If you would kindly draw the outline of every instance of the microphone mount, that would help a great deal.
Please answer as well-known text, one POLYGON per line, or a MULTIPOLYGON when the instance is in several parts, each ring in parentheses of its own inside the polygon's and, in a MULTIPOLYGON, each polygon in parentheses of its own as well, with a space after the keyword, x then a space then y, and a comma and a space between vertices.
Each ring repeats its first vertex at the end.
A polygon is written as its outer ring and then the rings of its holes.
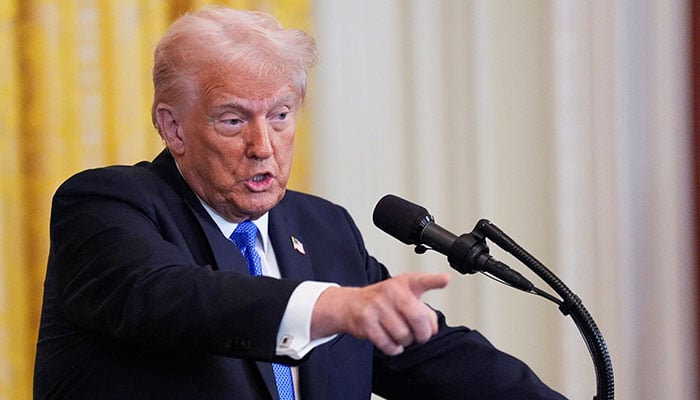
MULTIPOLYGON (((481 257, 489 253, 489 249, 487 245, 484 237, 474 230, 473 232, 459 236, 453 243, 449 250, 448 261, 452 267, 463 274, 473 274, 479 272, 476 266, 485 262, 481 257)), ((423 254, 430 250, 435 250, 421 243, 420 243, 415 245, 414 250, 415 254, 423 254)))
POLYGON ((478 272, 482 272, 506 284, 526 292, 531 292, 536 289, 532 283, 519 273, 503 263, 490 256, 486 238, 480 230, 478 223, 472 232, 455 237, 452 233, 433 223, 434 219, 429 213, 411 233, 410 237, 415 246, 414 251, 418 254, 423 254, 428 250, 434 250, 447 255, 450 266, 462 274, 474 274, 478 272))

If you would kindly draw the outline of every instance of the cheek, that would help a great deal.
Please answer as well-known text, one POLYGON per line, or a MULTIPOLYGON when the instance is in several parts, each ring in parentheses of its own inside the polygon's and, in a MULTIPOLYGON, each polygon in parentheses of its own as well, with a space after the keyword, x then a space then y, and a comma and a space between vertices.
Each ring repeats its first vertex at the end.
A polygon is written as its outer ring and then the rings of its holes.
POLYGON ((237 137, 233 138, 213 137, 212 140, 207 141, 204 145, 206 147, 201 155, 203 162, 226 170, 230 172, 232 170, 232 166, 239 164, 245 157, 245 144, 237 137))
POLYGON ((202 176, 207 177, 207 180, 212 188, 217 187, 217 191, 224 190, 236 181, 235 172, 241 158, 240 150, 235 146, 230 146, 224 143, 220 143, 214 146, 208 145, 193 157, 193 161, 202 176))
POLYGON ((292 160, 294 151, 294 137, 295 139, 294 131, 281 136, 276 146, 275 151, 276 157, 282 165, 289 166, 292 160))

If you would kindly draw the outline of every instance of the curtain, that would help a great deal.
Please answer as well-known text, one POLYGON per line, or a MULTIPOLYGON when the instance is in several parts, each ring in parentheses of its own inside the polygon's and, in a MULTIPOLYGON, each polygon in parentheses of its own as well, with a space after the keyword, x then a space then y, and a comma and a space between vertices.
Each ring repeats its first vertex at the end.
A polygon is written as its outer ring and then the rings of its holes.
MULTIPOLYGON (((211 2, 194 0, 0 0, 0 159, 0 316, 0 399, 30 399, 35 348, 42 295, 42 286, 48 251, 48 227, 51 197, 59 184, 71 175, 83 169, 110 164, 130 164, 153 157, 164 147, 150 121, 152 94, 150 71, 154 46, 170 21, 184 12, 196 9, 211 2)), ((309 0, 239 0, 219 3, 239 8, 263 10, 275 14, 285 26, 310 30, 309 0)), ((298 145, 300 149, 291 186, 306 189, 308 139, 301 119, 298 145)))
MULTIPOLYGON (((385 193, 393 193, 425 206, 440 225, 456 233, 470 232, 479 218, 490 219, 558 275, 582 300, 607 339, 616 379, 616 399, 696 399, 694 280, 694 245, 691 198, 691 137, 687 109, 687 6, 685 1, 581 0, 357 0, 353 2, 317 2, 315 10, 321 63, 315 72, 314 122, 313 187, 317 193, 346 206, 357 221, 369 248, 395 274, 407 271, 451 271, 453 279, 445 290, 427 293, 426 300, 446 313, 449 324, 464 324, 485 333, 497 346, 524 360, 548 383, 572 399, 592 399, 596 392, 593 363, 573 322, 549 302, 503 286, 478 274, 465 276, 450 270, 444 257, 430 252, 421 255, 375 228, 371 220, 373 206, 385 193)), ((543 290, 547 287, 516 261, 492 244, 491 254, 524 274, 543 290)))

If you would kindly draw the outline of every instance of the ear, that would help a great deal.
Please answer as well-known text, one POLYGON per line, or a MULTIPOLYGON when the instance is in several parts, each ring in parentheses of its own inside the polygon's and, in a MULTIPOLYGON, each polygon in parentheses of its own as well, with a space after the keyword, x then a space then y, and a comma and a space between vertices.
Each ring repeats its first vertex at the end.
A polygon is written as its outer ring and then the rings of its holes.
POLYGON ((158 130, 168 149, 174 156, 178 156, 184 154, 184 138, 181 125, 179 121, 177 110, 168 104, 160 103, 156 106, 155 115, 158 130))

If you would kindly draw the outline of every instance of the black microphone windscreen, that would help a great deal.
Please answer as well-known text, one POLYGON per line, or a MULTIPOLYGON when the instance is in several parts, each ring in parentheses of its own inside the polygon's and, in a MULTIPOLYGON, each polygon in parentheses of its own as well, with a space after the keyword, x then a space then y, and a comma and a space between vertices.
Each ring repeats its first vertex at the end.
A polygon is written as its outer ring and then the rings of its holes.
POLYGON ((406 244, 419 244, 420 238, 420 233, 427 223, 432 221, 432 218, 426 209, 418 205, 391 194, 387 194, 376 204, 373 214, 373 221, 376 226, 387 233, 406 244))

